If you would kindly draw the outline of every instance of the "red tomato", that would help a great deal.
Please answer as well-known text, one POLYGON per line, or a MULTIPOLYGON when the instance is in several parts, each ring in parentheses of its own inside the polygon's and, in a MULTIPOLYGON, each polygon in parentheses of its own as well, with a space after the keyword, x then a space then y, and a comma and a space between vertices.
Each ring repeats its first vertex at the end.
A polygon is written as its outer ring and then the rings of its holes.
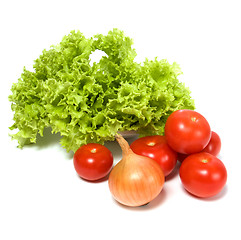
POLYGON ((179 171, 179 175, 182 183, 185 189, 192 194, 198 197, 204 198, 213 196, 217 194, 222 190, 226 183, 227 179, 227 172, 225 167, 223 163, 216 157, 208 153, 203 152, 201 153, 193 154, 187 157, 183 162, 180 167, 179 171))
POLYGON ((177 152, 184 154, 190 154, 200 152, 206 147, 210 140, 211 136, 211 131, 210 126, 206 119, 202 115, 195 111, 191 110, 183 109, 185 110, 178 110, 172 113, 168 118, 166 122, 165 129, 165 134, 168 144, 177 152))
POLYGON ((203 150, 203 152, 207 152, 215 156, 217 156, 219 153, 221 149, 221 140, 218 134, 212 131, 211 136, 210 142, 208 144, 203 150))
POLYGON ((80 177, 84 178, 84 179, 92 181, 100 179, 106 176, 110 171, 112 167, 113 163, 113 158, 112 154, 109 149, 104 146, 100 144, 94 143, 89 143, 89 144, 81 146, 75 153, 73 159, 74 166, 76 171, 80 177))
MULTIPOLYGON (((217 156, 219 153, 221 149, 221 140, 217 133, 216 133, 212 131, 211 134, 211 138, 208 144, 201 152, 206 152, 211 154, 215 156, 217 156)), ((182 163, 184 160, 186 158, 190 155, 186 154, 184 154, 178 153, 178 161, 182 163)))
POLYGON ((163 171, 165 176, 169 175, 171 173, 175 166, 177 161, 177 154, 174 150, 170 148, 166 141, 166 139, 164 136, 156 135, 154 136, 149 136, 140 138, 134 141, 130 146, 133 151, 137 154, 144 156, 146 156, 155 160, 161 167, 163 171))

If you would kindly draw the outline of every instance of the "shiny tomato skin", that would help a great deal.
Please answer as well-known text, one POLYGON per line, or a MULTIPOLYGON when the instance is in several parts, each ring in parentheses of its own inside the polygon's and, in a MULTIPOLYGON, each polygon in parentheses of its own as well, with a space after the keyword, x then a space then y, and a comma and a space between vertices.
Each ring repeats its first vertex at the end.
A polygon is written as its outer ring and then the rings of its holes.
POLYGON ((169 175, 173 170, 176 165, 177 161, 177 154, 174 150, 170 148, 166 141, 166 137, 158 135, 153 135, 155 136, 150 136, 142 137, 138 139, 135 140, 130 146, 134 153, 154 159, 161 167, 163 171, 165 176, 169 175))
POLYGON ((206 147, 210 140, 211 136, 211 130, 210 126, 208 122, 202 115, 195 111, 186 109, 178 110, 172 113, 168 118, 166 122, 165 129, 165 134, 167 141, 171 148, 173 148, 176 152, 184 154, 190 154, 200 152, 206 147))
POLYGON ((92 181, 98 180, 105 177, 110 171, 112 167, 113 163, 113 156, 110 150, 104 146, 100 144, 94 143, 88 143, 90 144, 82 145, 75 153, 73 159, 74 167, 78 175, 82 178, 87 180, 92 181))
POLYGON ((193 195, 202 198, 206 198, 214 196, 220 192, 226 184, 227 178, 227 171, 224 165, 221 160, 214 156, 208 153, 203 152, 201 153, 192 154, 185 159, 182 163, 179 170, 179 175, 182 183, 185 189, 193 195))
POLYGON ((215 156, 216 156, 220 153, 221 147, 221 140, 219 136, 216 132, 212 131, 211 136, 211 138, 208 144, 202 151, 202 152, 206 152, 211 154, 215 156))
MULTIPOLYGON (((212 131, 211 134, 211 138, 208 144, 201 152, 206 152, 211 154, 215 156, 216 156, 220 153, 221 147, 221 140, 218 134, 212 131)), ((178 153, 178 161, 182 163, 184 160, 186 158, 190 155, 186 154, 184 154, 178 153)))

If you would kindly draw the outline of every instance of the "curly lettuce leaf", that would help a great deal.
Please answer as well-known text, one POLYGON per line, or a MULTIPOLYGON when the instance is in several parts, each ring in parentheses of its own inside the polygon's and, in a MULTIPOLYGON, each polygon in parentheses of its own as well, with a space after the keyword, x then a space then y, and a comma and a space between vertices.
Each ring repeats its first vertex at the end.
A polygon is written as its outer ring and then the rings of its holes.
POLYGON ((146 60, 143 64, 135 62, 136 52, 132 47, 133 41, 118 29, 114 29, 105 36, 100 34, 88 39, 80 32, 72 31, 69 35, 65 36, 59 44, 43 51, 41 56, 35 60, 33 72, 24 69, 20 79, 12 87, 12 95, 8 97, 12 104, 15 122, 10 129, 19 129, 17 133, 12 135, 12 138, 17 140, 20 148, 29 143, 35 143, 37 135, 43 136, 43 132, 45 128, 51 127, 53 133, 60 133, 62 137, 60 142, 67 151, 76 151, 81 145, 92 142, 103 143, 108 140, 114 140, 114 136, 118 131, 135 130, 142 136, 158 134, 163 134, 166 120, 171 113, 178 109, 194 109, 194 102, 190 95, 190 90, 178 81, 178 75, 182 73, 177 63, 170 64, 165 60, 146 60), (106 53, 98 63, 90 64, 90 54, 96 50, 100 50, 106 53))

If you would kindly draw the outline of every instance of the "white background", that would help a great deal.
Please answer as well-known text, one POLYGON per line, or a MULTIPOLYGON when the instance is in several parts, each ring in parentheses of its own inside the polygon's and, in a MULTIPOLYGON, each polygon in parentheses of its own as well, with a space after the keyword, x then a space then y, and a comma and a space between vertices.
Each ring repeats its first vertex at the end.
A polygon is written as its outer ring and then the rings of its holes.
MULTIPOLYGON (((240 192, 240 174, 241 162, 240 151, 240 97, 241 43, 240 30, 241 18, 239 1, 203 1, 130 1, 108 1, 104 0, 96 1, 50 1, 9 1, 0 2, 0 19, 1 33, 0 42, 1 94, 1 119, 0 198, 0 239, 7 240, 17 239, 34 240, 43 239, 47 240, 60 239, 171 239, 241 239, 240 226, 241 203, 240 192), (177 169, 167 180, 161 194, 147 206, 136 208, 124 207, 114 201, 108 189, 108 182, 89 183, 79 178, 74 171, 72 159, 73 154, 67 153, 58 143, 60 135, 52 135, 46 130, 44 138, 39 140, 36 145, 28 146, 21 150, 16 148, 17 144, 8 137, 13 116, 8 99, 11 86, 19 78, 24 66, 31 68, 33 61, 41 54, 42 50, 61 41, 62 37, 72 30, 79 30, 87 37, 100 33, 106 34, 114 28, 119 28, 134 40, 134 47, 137 52, 139 61, 156 57, 180 64, 183 74, 180 78, 190 89, 196 104, 196 109, 206 117, 214 131, 218 133, 222 140, 222 149, 219 157, 227 167, 228 175, 227 185, 220 194, 211 199, 201 200, 190 196, 181 186, 177 169)), ((121 159, 121 151, 116 143, 106 144, 114 154, 115 163, 121 159)))

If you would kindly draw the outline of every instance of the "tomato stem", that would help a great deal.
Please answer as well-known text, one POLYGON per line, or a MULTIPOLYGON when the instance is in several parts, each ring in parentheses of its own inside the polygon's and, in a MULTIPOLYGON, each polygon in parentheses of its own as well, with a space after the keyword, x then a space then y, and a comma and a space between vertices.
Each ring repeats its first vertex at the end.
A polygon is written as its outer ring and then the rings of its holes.
POLYGON ((149 146, 154 146, 156 144, 154 142, 150 142, 146 144, 149 146))
POLYGON ((96 153, 97 152, 96 148, 92 149, 91 148, 91 153, 96 153))
POLYGON ((193 122, 197 122, 198 118, 197 120, 197 117, 193 116, 195 117, 191 117, 191 119, 193 122))

